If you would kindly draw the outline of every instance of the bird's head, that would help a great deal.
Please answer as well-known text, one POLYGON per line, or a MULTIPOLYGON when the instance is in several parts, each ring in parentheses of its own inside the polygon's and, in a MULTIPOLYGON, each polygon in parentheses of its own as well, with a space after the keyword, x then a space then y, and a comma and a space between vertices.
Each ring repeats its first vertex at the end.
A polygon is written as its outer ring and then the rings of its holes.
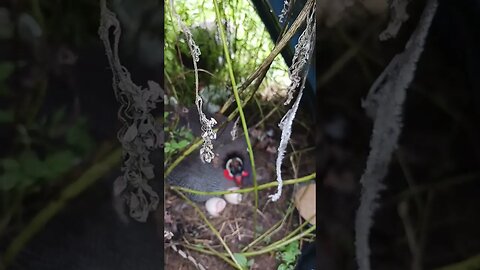
POLYGON ((243 185, 243 179, 249 176, 249 172, 244 168, 244 164, 243 160, 240 155, 236 154, 233 154, 228 156, 224 165, 224 176, 227 180, 234 181, 235 181, 236 185, 240 187, 243 185))

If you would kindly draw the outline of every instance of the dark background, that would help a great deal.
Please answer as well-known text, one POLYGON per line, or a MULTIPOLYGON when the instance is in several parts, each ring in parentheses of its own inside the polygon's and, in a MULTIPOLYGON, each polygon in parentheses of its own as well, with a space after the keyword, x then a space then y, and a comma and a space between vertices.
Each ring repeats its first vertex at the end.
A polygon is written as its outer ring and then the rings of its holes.
MULTIPOLYGON (((439 1, 439 6, 428 36, 425 49, 419 61, 414 80, 407 92, 407 97, 404 107, 404 125, 397 150, 394 154, 388 176, 383 180, 386 187, 378 201, 380 206, 376 212, 370 240, 372 269, 434 269, 470 258, 480 251, 479 219, 480 203, 479 160, 480 56, 480 1, 439 1), (411 242, 407 238, 407 231, 413 236, 411 242)), ((323 184, 318 193, 320 200, 318 207, 320 258, 333 258, 333 269, 355 269, 354 252, 354 219, 359 200, 360 187, 358 180, 363 173, 369 149, 369 142, 372 131, 372 122, 361 107, 361 100, 365 98, 370 87, 396 53, 400 53, 417 23, 426 1, 411 1, 408 7, 410 18, 402 27, 396 38, 383 42, 379 41, 378 35, 386 26, 387 18, 371 15, 358 5, 348 9, 332 28, 323 23, 318 29, 317 90, 319 123, 317 131, 318 141, 317 171, 323 184)))

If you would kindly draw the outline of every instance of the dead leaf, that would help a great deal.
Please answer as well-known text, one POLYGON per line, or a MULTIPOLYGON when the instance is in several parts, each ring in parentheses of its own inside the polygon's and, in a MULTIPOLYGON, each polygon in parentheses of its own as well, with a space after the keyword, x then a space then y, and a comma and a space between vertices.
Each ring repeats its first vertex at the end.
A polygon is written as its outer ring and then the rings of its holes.
POLYGON ((316 184, 312 183, 301 187, 298 189, 295 195, 295 205, 299 213, 302 218, 309 221, 311 225, 316 225, 316 184))

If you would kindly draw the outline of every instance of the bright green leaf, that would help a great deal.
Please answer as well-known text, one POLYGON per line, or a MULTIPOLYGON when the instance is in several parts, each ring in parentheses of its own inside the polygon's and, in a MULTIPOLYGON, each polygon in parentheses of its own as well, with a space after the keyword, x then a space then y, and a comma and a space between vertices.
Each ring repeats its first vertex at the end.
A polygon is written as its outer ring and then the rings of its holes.
POLYGON ((247 259, 243 254, 239 253, 235 253, 233 254, 235 259, 239 264, 242 268, 247 268, 248 264, 247 266, 247 259))

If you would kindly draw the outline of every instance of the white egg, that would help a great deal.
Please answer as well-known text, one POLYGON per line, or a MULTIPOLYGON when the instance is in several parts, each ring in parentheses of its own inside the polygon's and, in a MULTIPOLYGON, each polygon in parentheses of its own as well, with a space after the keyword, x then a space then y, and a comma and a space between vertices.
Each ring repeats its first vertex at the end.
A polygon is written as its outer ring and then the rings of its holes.
POLYGON ((220 213, 224 210, 226 206, 226 201, 221 198, 215 197, 207 200, 205 204, 207 210, 209 214, 215 217, 218 217, 220 213))
MULTIPOLYGON (((224 196, 225 200, 231 204, 235 204, 233 205, 239 204, 242 200, 242 194, 238 193, 231 193, 229 194, 225 194, 224 196)), ((237 190, 240 188, 236 187, 232 187, 227 190, 237 190)))

